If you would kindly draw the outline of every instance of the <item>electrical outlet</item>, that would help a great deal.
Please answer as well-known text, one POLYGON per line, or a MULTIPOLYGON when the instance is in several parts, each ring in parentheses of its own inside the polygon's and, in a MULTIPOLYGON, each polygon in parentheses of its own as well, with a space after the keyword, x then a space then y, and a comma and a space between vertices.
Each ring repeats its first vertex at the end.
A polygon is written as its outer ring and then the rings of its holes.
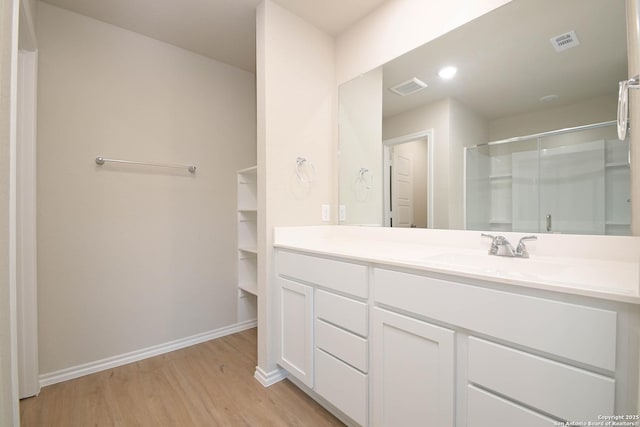
POLYGON ((328 204, 323 204, 322 207, 321 216, 321 220, 325 222, 331 221, 330 220, 330 205, 328 204))
POLYGON ((340 205, 339 208, 339 221, 346 221, 346 206, 344 205, 340 205))

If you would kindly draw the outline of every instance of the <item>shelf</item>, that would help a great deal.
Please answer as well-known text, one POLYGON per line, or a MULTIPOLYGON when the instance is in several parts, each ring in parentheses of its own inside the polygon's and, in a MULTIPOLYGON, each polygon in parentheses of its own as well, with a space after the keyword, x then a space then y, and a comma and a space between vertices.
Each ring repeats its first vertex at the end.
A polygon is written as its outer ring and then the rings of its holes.
POLYGON ((606 163, 605 166, 607 168, 618 168, 629 167, 629 163, 627 162, 614 162, 610 163, 606 163))
POLYGON ((237 267, 238 321, 255 320, 256 316, 257 278, 258 251, 257 246, 257 218, 258 214, 257 203, 257 165, 237 171, 237 267))
POLYGON ((512 222, 511 220, 503 219, 491 219, 489 222, 489 224, 512 224, 512 222))
POLYGON ((629 221, 623 221, 607 220, 606 222, 605 220, 605 225, 616 226, 629 226, 631 225, 629 221))
POLYGON ((489 179, 512 179, 512 174, 508 173, 510 174, 499 174, 491 175, 490 174, 489 179))
POLYGON ((237 171, 238 174, 248 175, 249 174, 257 174, 257 166, 254 166, 247 168, 237 171))
POLYGON ((254 283, 240 283, 239 285, 238 283, 238 288, 250 294, 257 296, 257 285, 254 283))
POLYGON ((258 252, 256 247, 238 247, 238 250, 244 252, 248 253, 255 254, 257 255, 257 251, 258 252))

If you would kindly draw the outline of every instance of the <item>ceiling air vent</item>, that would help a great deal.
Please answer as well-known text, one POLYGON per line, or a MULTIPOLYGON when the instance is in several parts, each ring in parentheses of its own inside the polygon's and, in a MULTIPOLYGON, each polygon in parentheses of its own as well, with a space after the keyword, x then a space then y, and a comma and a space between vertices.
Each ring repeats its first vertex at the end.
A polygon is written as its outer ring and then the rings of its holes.
POLYGON ((417 92, 427 87, 427 84, 423 82, 417 78, 413 78, 388 89, 401 96, 406 96, 417 92))
POLYGON ((552 38, 551 37, 550 41, 557 53, 571 48, 579 45, 580 43, 574 30, 566 33, 552 38))

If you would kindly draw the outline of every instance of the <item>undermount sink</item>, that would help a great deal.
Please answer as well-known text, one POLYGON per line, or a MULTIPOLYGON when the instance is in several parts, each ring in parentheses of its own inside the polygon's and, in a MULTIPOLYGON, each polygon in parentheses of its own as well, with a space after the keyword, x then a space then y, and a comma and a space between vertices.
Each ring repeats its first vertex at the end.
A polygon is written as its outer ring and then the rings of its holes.
POLYGON ((474 272, 502 276, 508 276, 516 278, 530 279, 561 280, 560 276, 567 271, 568 266, 562 264, 524 258, 492 256, 487 254, 457 253, 445 253, 441 254, 433 255, 424 258, 424 261, 430 264, 446 266, 452 268, 459 268, 465 270, 470 270, 474 272))

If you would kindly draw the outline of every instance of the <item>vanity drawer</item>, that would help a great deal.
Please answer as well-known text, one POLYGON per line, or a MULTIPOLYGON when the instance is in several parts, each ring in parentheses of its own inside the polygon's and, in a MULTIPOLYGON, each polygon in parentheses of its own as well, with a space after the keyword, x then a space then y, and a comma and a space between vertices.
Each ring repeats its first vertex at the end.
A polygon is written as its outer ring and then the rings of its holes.
POLYGON ((343 328, 356 334, 366 337, 368 334, 368 308, 367 304, 323 291, 319 290, 316 293, 316 317, 343 328))
POLYGON ((364 339, 320 320, 316 320, 315 324, 316 342, 317 347, 332 355, 365 373, 368 371, 368 341, 364 339))
POLYGON ((374 271, 374 283, 373 290, 375 302, 488 335, 613 372, 615 368, 617 315, 612 311, 517 294, 418 275, 377 268, 374 271))
POLYGON ((566 420, 597 420, 598 415, 614 413, 615 381, 610 378, 486 341, 471 336, 468 341, 468 381, 531 407, 566 420))
POLYGON ((320 286, 349 294, 366 299, 368 295, 367 283, 368 275, 366 266, 352 263, 317 257, 289 252, 280 250, 277 255, 277 268, 278 274, 296 279, 320 286))
POLYGON ((316 378, 314 390, 324 398, 358 423, 363 426, 367 425, 368 399, 368 380, 366 375, 351 367, 321 350, 316 349, 316 378))
POLYGON ((519 427, 551 427, 559 425, 554 420, 501 398, 469 385, 467 388, 467 427, 484 427, 488 426, 497 427, 513 427, 516 422, 519 427))

